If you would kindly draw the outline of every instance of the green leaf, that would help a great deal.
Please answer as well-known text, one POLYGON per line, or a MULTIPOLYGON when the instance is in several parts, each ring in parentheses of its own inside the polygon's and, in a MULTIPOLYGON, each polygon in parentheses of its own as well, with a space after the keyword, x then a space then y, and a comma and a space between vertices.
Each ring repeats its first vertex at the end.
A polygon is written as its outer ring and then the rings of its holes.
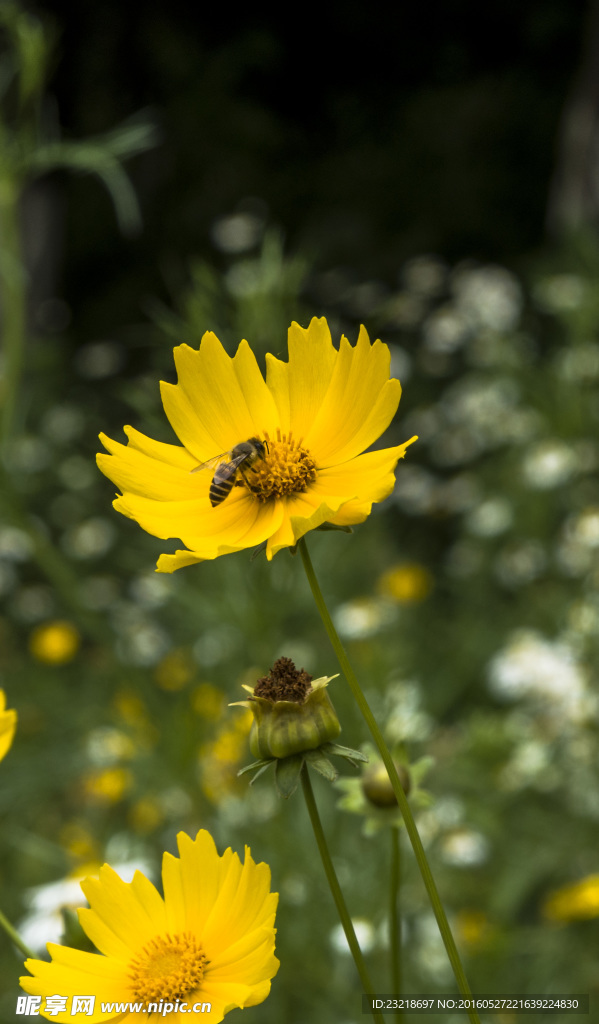
POLYGON ((277 789, 282 798, 287 799, 293 795, 299 783, 305 755, 302 753, 283 758, 277 760, 276 765, 275 778, 277 789))
POLYGON ((356 767, 363 763, 368 763, 369 757, 362 752, 333 742, 329 742, 322 745, 320 749, 331 756, 342 756, 356 767))
POLYGON ((274 759, 271 758, 267 759, 261 759, 243 767, 237 772, 237 776, 239 777, 247 773, 258 769, 262 770, 269 766, 273 761, 274 759))
POLYGON ((305 760, 328 781, 333 782, 337 779, 339 774, 333 765, 323 753, 322 754, 322 747, 315 750, 307 751, 304 754, 305 760))

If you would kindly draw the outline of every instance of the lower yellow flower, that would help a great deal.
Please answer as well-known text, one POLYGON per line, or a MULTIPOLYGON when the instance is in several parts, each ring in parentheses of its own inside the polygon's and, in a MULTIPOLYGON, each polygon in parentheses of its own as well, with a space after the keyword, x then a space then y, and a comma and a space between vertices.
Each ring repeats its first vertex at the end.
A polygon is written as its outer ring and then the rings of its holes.
POLYGON ((161 1018, 184 1022, 195 1004, 210 1004, 201 1017, 216 1024, 233 1008, 259 1004, 269 995, 271 980, 280 965, 274 954, 274 923, 278 894, 270 892, 270 869, 265 863, 255 864, 247 847, 244 864, 229 848, 219 857, 212 837, 202 829, 194 840, 182 832, 178 835, 179 859, 166 852, 163 863, 164 900, 144 875, 137 871, 131 883, 126 883, 106 864, 97 878, 88 878, 80 884, 91 908, 78 911, 82 927, 104 956, 48 943, 52 963, 29 959, 25 965, 34 977, 21 977, 21 987, 30 995, 42 997, 41 1015, 64 1024, 71 1021, 75 996, 94 995, 96 999, 91 1021, 140 1022, 161 1018), (57 1013, 52 1009, 52 997, 67 996, 66 1008, 57 1013), (122 1004, 143 1004, 143 1011, 128 1011, 122 1004), (101 1008, 111 1002, 113 1010, 101 1008), (173 1008, 164 1012, 168 1002, 173 1008), (187 1004, 181 1012, 176 1007, 187 1004))
POLYGON ((0 689, 0 760, 6 755, 12 743, 16 727, 17 717, 16 711, 12 709, 5 710, 5 696, 4 691, 0 689))
POLYGON ((101 440, 111 455, 98 455, 98 467, 122 490, 113 506, 155 537, 181 539, 188 549, 159 557, 158 570, 164 572, 264 543, 269 560, 282 548, 295 545, 305 533, 324 524, 343 527, 365 521, 374 503, 384 500, 394 488, 394 469, 413 439, 395 447, 365 453, 389 425, 402 395, 399 380, 391 379, 389 347, 376 340, 372 345, 363 327, 353 348, 343 336, 338 350, 334 347, 326 320, 314 318, 306 330, 294 322, 289 331, 289 362, 283 362, 268 353, 266 381, 247 342, 242 341, 234 357, 229 357, 214 333, 205 334, 197 351, 184 344, 175 349, 178 384, 161 384, 164 409, 183 447, 157 442, 126 426, 127 447, 102 435, 101 440))

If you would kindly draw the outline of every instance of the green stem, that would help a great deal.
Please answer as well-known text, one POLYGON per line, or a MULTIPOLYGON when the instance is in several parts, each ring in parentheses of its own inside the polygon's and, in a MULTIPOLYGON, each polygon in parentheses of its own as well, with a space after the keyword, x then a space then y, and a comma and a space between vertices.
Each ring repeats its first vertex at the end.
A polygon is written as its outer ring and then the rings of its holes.
MULTIPOLYGON (((464 998, 471 998, 471 993, 458 952, 415 822, 387 744, 365 697, 335 628, 318 583, 304 538, 300 539, 298 546, 311 590, 320 615, 344 675, 372 736, 387 770, 423 880, 441 934, 459 991, 464 998)), ((468 1013, 471 1024, 481 1024, 478 1015, 472 1008, 468 1013)))
POLYGON ((20 181, 6 169, 0 177, 0 302, 2 312, 2 326, 4 357, 4 369, 1 399, 0 439, 4 448, 9 441, 14 430, 24 358, 26 327, 26 277, 23 265, 19 212, 20 181))
MULTIPOLYGON (((342 892, 337 878, 316 804, 306 763, 304 764, 301 773, 303 791, 309 815, 324 869, 350 950, 352 955, 365 993, 370 995, 374 994, 374 989, 370 980, 368 972, 342 892)), ((371 1011, 374 1021, 385 1020, 380 1011, 373 1008, 371 1011)))
POLYGON ((5 932, 14 944, 27 958, 34 958, 34 954, 27 946, 2 912, 0 910, 0 926, 5 932))
POLYGON ((399 827, 392 826, 389 830, 391 845, 391 860, 389 902, 390 953, 391 963, 391 992, 395 995, 401 995, 401 923, 400 910, 401 856, 399 827))

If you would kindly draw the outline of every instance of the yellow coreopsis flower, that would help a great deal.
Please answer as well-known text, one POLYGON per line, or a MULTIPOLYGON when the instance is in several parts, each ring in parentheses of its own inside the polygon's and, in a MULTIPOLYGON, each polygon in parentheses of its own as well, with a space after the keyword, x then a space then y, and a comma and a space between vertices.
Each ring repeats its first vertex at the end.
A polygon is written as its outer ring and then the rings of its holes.
POLYGON ((389 378, 390 352, 379 340, 371 344, 363 327, 353 348, 344 336, 336 350, 325 318, 314 318, 306 330, 294 322, 289 331, 289 361, 285 363, 268 353, 266 382, 247 342, 242 341, 234 357, 229 357, 214 333, 205 334, 197 351, 184 344, 174 350, 179 383, 160 385, 166 414, 184 447, 153 441, 129 426, 124 428, 129 440, 127 447, 100 435, 110 455, 98 455, 98 466, 123 492, 113 506, 157 538, 180 538, 188 549, 159 557, 158 570, 164 572, 264 543, 269 560, 283 547, 293 546, 305 533, 326 523, 343 527, 365 521, 374 503, 383 500, 393 490, 395 466, 415 437, 399 446, 362 454, 386 430, 396 411, 402 391, 398 380, 389 378))
POLYGON ((0 689, 0 760, 6 755, 12 743, 16 727, 17 717, 17 712, 13 709, 6 710, 4 690, 0 689))
POLYGON ((41 997, 41 1014, 57 1022, 70 1022, 79 1004, 76 997, 95 996, 91 1021, 142 1023, 165 1017, 170 1021, 184 1021, 201 1012, 203 1019, 218 1024, 230 1009, 260 1004, 268 995, 279 964, 274 954, 274 923, 278 894, 270 892, 270 869, 265 863, 255 864, 247 847, 244 864, 230 848, 220 857, 210 834, 201 830, 194 841, 182 832, 178 837, 180 859, 165 853, 162 872, 164 900, 145 876, 137 871, 132 882, 127 884, 106 864, 97 878, 88 878, 80 884, 91 908, 78 910, 82 927, 104 956, 48 943, 53 962, 27 959, 26 966, 33 976, 20 978, 22 987, 29 995, 41 997))

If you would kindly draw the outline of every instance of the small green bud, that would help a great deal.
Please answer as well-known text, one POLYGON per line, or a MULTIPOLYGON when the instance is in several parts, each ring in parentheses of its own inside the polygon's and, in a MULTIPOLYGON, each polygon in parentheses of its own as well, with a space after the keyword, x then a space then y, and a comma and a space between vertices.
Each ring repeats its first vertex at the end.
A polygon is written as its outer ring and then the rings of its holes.
MULTIPOLYGON (((397 806, 397 800, 384 763, 380 761, 375 763, 364 772, 361 781, 361 785, 364 795, 370 803, 379 808, 385 808, 397 806)), ((411 787, 410 774, 404 765, 394 762, 403 791, 408 797, 411 787)))
POLYGON ((255 687, 243 687, 250 692, 249 700, 237 704, 250 708, 254 716, 250 737, 250 749, 254 757, 263 759, 274 758, 280 759, 306 751, 313 750, 336 738, 342 729, 326 688, 332 677, 322 677, 314 681, 303 669, 298 672, 290 658, 279 658, 267 676, 259 679, 255 687))

